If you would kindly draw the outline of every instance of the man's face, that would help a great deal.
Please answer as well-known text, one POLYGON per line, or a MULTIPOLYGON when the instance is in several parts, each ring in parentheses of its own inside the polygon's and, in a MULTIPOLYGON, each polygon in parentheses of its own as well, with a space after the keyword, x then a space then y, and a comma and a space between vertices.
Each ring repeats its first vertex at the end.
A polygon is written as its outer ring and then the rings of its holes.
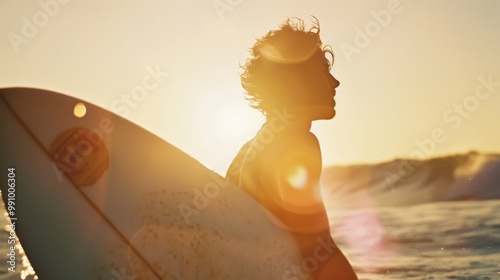
POLYGON ((298 95, 300 106, 309 107, 311 110, 305 110, 309 116, 306 116, 313 120, 322 119, 332 119, 335 115, 335 102, 334 98, 336 93, 336 89, 340 83, 330 73, 327 59, 323 57, 323 59, 315 59, 311 60, 298 72, 293 74, 290 80, 289 89, 298 95))

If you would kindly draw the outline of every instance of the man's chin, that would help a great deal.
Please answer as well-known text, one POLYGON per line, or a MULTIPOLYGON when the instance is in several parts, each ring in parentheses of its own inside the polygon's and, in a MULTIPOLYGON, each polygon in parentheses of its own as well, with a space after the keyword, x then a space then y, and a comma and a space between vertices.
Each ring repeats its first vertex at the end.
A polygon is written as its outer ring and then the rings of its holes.
POLYGON ((330 111, 324 112, 324 114, 317 116, 319 117, 314 120, 329 120, 334 118, 336 114, 336 111, 334 109, 330 109, 330 111))
POLYGON ((331 109, 329 113, 324 119, 327 120, 333 119, 336 115, 336 111, 335 109, 331 109))

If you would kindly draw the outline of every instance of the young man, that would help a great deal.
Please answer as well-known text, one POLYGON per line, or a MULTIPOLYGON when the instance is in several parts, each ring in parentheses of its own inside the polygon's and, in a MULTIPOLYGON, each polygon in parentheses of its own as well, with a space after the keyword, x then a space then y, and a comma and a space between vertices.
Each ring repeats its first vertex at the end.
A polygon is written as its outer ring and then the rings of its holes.
POLYGON ((339 83, 330 73, 332 63, 324 55, 330 54, 333 62, 333 53, 329 47, 322 45, 319 35, 320 28, 316 19, 313 23, 313 28, 305 30, 304 21, 287 19, 278 30, 271 31, 255 43, 251 50, 252 57, 248 59, 243 67, 242 84, 251 107, 258 109, 266 116, 266 121, 255 137, 243 146, 229 168, 225 178, 242 188, 279 219, 276 224, 287 229, 294 235, 305 260, 308 256, 316 260, 317 266, 307 267, 308 271, 314 279, 336 279, 349 280, 357 278, 350 264, 342 253, 334 244, 330 234, 328 219, 320 193, 319 182, 322 166, 321 152, 317 138, 310 131, 312 120, 331 119, 335 116, 335 104, 334 97, 339 83), (321 244, 329 244, 333 249, 320 252, 321 244))

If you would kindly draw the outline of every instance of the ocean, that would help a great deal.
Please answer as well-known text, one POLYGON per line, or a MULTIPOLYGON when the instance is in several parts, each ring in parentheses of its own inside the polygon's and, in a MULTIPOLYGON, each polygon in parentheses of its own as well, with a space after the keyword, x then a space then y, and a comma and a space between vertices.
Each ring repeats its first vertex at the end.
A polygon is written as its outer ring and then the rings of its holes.
MULTIPOLYGON (((459 201, 430 203, 411 206, 402 206, 367 208, 352 210, 339 210, 329 212, 335 240, 352 263, 360 279, 367 280, 392 279, 402 280, 407 279, 500 279, 500 200, 484 200, 482 201, 459 201)), ((9 234, 7 230, 0 232, 0 262, 0 280, 13 279, 35 279, 26 257, 23 264, 22 254, 17 254, 16 272, 8 272, 7 255, 9 249, 8 238, 9 234)), ((2 225, 5 229, 7 224, 6 219, 2 219, 2 225)))
POLYGON ((352 263, 360 279, 398 279, 500 279, 500 200, 486 200, 484 201, 461 201, 430 203, 413 206, 368 208, 339 213, 332 219, 334 238, 352 263))

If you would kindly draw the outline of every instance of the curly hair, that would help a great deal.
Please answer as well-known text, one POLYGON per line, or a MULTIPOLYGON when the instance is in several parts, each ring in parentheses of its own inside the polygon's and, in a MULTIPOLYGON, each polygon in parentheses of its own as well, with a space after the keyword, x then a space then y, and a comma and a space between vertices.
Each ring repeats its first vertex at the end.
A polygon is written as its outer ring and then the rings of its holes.
POLYGON ((305 64, 312 62, 320 64, 327 62, 329 71, 333 63, 334 55, 330 45, 323 46, 319 36, 320 30, 319 22, 316 17, 312 17, 312 27, 307 31, 303 20, 296 18, 288 18, 280 25, 278 30, 272 30, 259 40, 249 49, 251 56, 241 68, 245 71, 241 74, 241 84, 245 91, 245 97, 249 102, 250 107, 258 109, 265 115, 278 106, 280 106, 297 103, 300 98, 292 93, 287 89, 287 85, 293 76, 289 74, 298 73, 305 68, 305 64), (326 59, 325 54, 330 54, 332 58, 326 59))

